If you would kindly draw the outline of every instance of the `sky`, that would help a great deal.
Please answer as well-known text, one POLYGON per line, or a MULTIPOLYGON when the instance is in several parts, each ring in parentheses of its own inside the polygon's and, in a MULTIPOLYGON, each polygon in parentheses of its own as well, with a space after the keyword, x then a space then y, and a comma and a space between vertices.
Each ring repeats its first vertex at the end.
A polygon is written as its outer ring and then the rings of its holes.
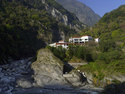
POLYGON ((83 2, 85 4, 90 7, 93 11, 102 17, 105 13, 109 12, 117 8, 121 5, 124 5, 125 4, 125 0, 77 0, 83 2))

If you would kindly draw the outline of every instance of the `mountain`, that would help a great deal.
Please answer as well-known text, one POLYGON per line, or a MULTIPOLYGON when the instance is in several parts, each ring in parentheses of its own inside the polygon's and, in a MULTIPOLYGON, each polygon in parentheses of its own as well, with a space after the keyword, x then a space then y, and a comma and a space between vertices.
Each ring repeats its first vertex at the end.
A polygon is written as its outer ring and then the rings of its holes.
POLYGON ((114 44, 118 47, 120 47, 124 52, 125 48, 125 15, 124 17, 125 13, 125 5, 122 6, 121 5, 118 9, 111 11, 111 12, 104 15, 97 25, 96 24, 94 28, 96 29, 94 31, 95 35, 100 36, 101 39, 104 40, 111 40, 109 41, 114 42, 114 44))
POLYGON ((114 40, 116 44, 120 45, 124 45, 125 44, 124 40, 125 42, 125 36, 124 38, 125 34, 125 26, 124 28, 125 24, 125 15, 124 17, 125 13, 125 5, 120 6, 118 9, 116 9, 110 12, 105 14, 100 20, 93 28, 93 29, 89 31, 94 34, 93 35, 93 36, 103 38, 107 36, 105 35, 109 35, 111 40, 114 40))
POLYGON ((61 4, 64 8, 73 13, 78 17, 81 22, 86 24, 90 26, 91 26, 98 22, 100 18, 101 17, 94 12, 94 11, 84 4, 80 2, 77 0, 56 0, 57 2, 61 4))
POLYGON ((84 28, 85 25, 81 23, 75 15, 69 12, 60 5, 53 0, 0 0, 0 47, 0 62, 7 62, 9 58, 10 60, 11 58, 15 59, 19 59, 23 57, 26 57, 31 56, 36 53, 36 52, 39 48, 44 47, 49 43, 61 40, 61 39, 65 39, 72 34, 76 33, 78 31, 82 28, 84 28))

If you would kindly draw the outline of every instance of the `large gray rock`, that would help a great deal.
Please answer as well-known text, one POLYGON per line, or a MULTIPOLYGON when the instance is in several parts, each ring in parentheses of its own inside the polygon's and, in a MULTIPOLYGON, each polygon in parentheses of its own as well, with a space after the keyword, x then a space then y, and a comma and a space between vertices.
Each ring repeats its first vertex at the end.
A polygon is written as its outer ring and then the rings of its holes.
POLYGON ((36 61, 32 63, 31 67, 34 71, 34 73, 33 77, 35 82, 34 81, 34 86, 41 86, 52 85, 65 84, 67 83, 64 78, 63 75, 63 62, 62 62, 57 58, 53 55, 51 51, 47 49, 40 49, 38 52, 37 56, 37 60, 36 61))
POLYGON ((112 75, 111 78, 115 80, 117 80, 121 82, 125 82, 125 73, 124 75, 122 74, 118 74, 116 75, 112 75))
POLYGON ((88 83, 91 84, 93 84, 93 75, 91 73, 83 72, 83 74, 84 74, 86 78, 88 83))
POLYGON ((77 86, 81 86, 85 85, 86 80, 84 76, 83 77, 82 73, 77 72, 79 71, 71 71, 71 72, 67 74, 63 74, 63 69, 64 63, 58 59, 58 58, 54 56, 50 50, 46 49, 40 49, 38 52, 37 56, 37 60, 36 61, 32 63, 31 67, 34 71, 34 76, 33 74, 34 82, 34 86, 39 86, 43 87, 49 85, 68 85, 77 86))
POLYGON ((65 79, 73 86, 84 86, 86 83, 87 82, 86 79, 82 74, 82 73, 79 72, 75 70, 76 71, 72 71, 68 74, 64 74, 65 79))

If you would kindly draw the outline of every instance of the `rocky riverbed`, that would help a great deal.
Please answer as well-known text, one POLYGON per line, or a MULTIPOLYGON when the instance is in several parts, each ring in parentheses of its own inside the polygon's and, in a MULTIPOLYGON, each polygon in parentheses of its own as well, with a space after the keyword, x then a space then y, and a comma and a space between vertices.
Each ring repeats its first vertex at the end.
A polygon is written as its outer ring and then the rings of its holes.
POLYGON ((74 88, 70 86, 66 85, 62 86, 60 85, 56 85, 50 86, 52 85, 41 87, 43 88, 38 87, 34 87, 26 88, 27 87, 25 86, 30 86, 31 84, 26 81, 25 84, 24 88, 23 88, 17 85, 19 84, 18 80, 21 79, 29 79, 31 83, 33 80, 31 76, 32 74, 32 70, 30 68, 30 63, 31 65, 30 59, 29 57, 29 59, 19 60, 11 62, 11 64, 1 65, 0 68, 0 94, 98 94, 98 92, 90 90, 84 89, 74 88))
POLYGON ((63 63, 62 65, 60 60, 59 60, 54 56, 53 56, 51 52, 47 50, 40 50, 38 54, 37 59, 34 63, 31 63, 31 58, 20 60, 10 62, 10 64, 2 65, 0 67, 0 94, 51 94, 49 93, 54 94, 98 94, 98 91, 96 90, 89 90, 91 89, 86 87, 84 83, 82 79, 81 80, 81 76, 79 73, 73 72, 70 73, 70 77, 67 78, 63 77, 63 63))
POLYGON ((23 78, 30 78, 31 74, 30 64, 31 64, 30 60, 31 58, 28 59, 20 60, 10 62, 10 64, 2 65, 0 67, 0 94, 13 94, 12 91, 16 86, 17 88, 17 80, 23 78))

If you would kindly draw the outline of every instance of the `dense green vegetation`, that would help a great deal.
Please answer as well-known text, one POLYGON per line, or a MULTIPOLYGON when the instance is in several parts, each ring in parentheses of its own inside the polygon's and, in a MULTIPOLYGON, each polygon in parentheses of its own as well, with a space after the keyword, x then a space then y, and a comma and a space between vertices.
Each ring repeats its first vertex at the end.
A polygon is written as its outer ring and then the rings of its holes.
MULTIPOLYGON (((98 49, 97 49, 99 53, 98 54, 98 58, 93 62, 91 62, 87 65, 80 67, 80 70, 88 72, 93 74, 93 80, 95 83, 95 85, 100 86, 104 83, 100 81, 103 80, 105 76, 106 77, 113 75, 117 75, 119 74, 124 75, 125 73, 125 39, 125 27, 124 29, 125 23, 125 5, 124 5, 122 6, 121 6, 117 9, 109 13, 105 14, 99 22, 95 26, 90 29, 86 30, 88 31, 83 34, 88 34, 94 37, 99 37, 100 39, 100 41, 98 49)), ((107 82, 107 84, 113 83, 111 82, 107 82)))
POLYGON ((93 61, 97 58, 96 55, 97 53, 93 50, 97 47, 96 43, 94 46, 89 46, 89 44, 84 45, 86 46, 71 45, 67 48, 69 49, 62 48, 61 46, 57 48, 53 47, 48 47, 54 54, 56 56, 62 60, 62 61, 69 62, 71 60, 74 62, 76 59, 87 62, 93 61))
MULTIPOLYGON (((61 38, 61 32, 64 32, 64 35, 67 37, 75 33, 75 30, 69 28, 69 26, 66 26, 61 22, 57 20, 55 19, 57 18, 52 17, 50 12, 45 10, 45 4, 43 4, 41 0, 0 0, 0 64, 3 63, 7 62, 9 58, 18 59, 34 55, 39 48, 44 47, 48 43, 60 40, 61 38)), ((53 0, 46 0, 50 8, 59 8, 59 9, 62 13, 62 14, 70 16, 71 18, 69 19, 72 25, 73 24, 80 23, 76 17, 72 14, 71 14, 61 6, 58 4, 53 0)))

